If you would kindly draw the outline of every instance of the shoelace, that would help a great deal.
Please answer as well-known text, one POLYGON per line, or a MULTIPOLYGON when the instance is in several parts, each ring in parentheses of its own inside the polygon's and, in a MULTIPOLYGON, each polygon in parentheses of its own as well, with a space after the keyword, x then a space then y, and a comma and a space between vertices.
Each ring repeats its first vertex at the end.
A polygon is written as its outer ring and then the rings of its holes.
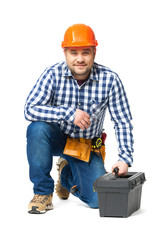
POLYGON ((46 202, 44 201, 47 201, 49 197, 48 195, 43 195, 35 194, 33 200, 32 198, 31 202, 38 203, 42 203, 42 204, 46 202))

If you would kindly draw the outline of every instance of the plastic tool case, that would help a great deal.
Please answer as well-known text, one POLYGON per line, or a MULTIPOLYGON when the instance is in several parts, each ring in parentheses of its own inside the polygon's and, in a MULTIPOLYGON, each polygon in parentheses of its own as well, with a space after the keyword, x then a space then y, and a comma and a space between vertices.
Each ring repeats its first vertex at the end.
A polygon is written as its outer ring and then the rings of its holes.
POLYGON ((141 200, 142 184, 144 183, 145 179, 145 174, 141 172, 130 172, 124 177, 117 177, 112 174, 114 173, 110 173, 102 175, 102 176, 95 180, 94 185, 93 185, 95 190, 98 194, 99 207, 100 217, 126 217, 130 216, 133 212, 137 211, 140 207, 141 200))

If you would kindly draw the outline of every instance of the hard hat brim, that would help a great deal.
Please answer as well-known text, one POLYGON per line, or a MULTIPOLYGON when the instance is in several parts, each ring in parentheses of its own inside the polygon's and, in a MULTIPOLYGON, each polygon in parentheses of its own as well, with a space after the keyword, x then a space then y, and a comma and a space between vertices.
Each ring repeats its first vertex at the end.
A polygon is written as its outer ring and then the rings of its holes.
POLYGON ((98 45, 97 41, 93 42, 88 43, 90 42, 80 42, 76 43, 78 42, 68 43, 63 41, 61 45, 62 48, 73 47, 79 47, 92 46, 96 47, 98 45))

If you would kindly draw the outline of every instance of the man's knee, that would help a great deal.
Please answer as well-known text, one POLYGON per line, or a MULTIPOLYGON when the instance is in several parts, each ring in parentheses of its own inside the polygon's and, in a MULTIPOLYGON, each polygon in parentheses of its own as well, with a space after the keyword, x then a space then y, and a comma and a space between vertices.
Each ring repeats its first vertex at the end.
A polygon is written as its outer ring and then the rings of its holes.
POLYGON ((49 132, 49 128, 50 128, 48 123, 44 122, 33 122, 28 126, 27 133, 27 138, 31 137, 33 140, 33 138, 42 139, 44 135, 48 134, 49 132))
POLYGON ((93 197, 92 197, 88 203, 88 206, 91 208, 99 208, 98 197, 97 198, 97 193, 95 193, 93 197))
POLYGON ((28 126, 27 133, 27 148, 29 149, 38 148, 43 148, 43 151, 48 151, 54 156, 61 156, 63 152, 66 142, 66 136, 61 130, 58 125, 59 124, 54 123, 40 122, 33 122, 28 126))
POLYGON ((89 192, 88 192, 87 196, 85 193, 85 196, 78 196, 78 193, 77 196, 78 197, 84 202, 91 208, 99 208, 98 197, 97 192, 91 192, 93 193, 89 192))

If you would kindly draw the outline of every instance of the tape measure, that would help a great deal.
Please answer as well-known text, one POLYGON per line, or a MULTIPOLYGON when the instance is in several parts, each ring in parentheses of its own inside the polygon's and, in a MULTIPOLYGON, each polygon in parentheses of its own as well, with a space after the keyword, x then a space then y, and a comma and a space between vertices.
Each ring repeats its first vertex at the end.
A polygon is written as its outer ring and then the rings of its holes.
POLYGON ((99 137, 94 137, 96 138, 92 139, 92 148, 94 149, 97 148, 95 149, 100 149, 102 145, 102 139, 99 137))

